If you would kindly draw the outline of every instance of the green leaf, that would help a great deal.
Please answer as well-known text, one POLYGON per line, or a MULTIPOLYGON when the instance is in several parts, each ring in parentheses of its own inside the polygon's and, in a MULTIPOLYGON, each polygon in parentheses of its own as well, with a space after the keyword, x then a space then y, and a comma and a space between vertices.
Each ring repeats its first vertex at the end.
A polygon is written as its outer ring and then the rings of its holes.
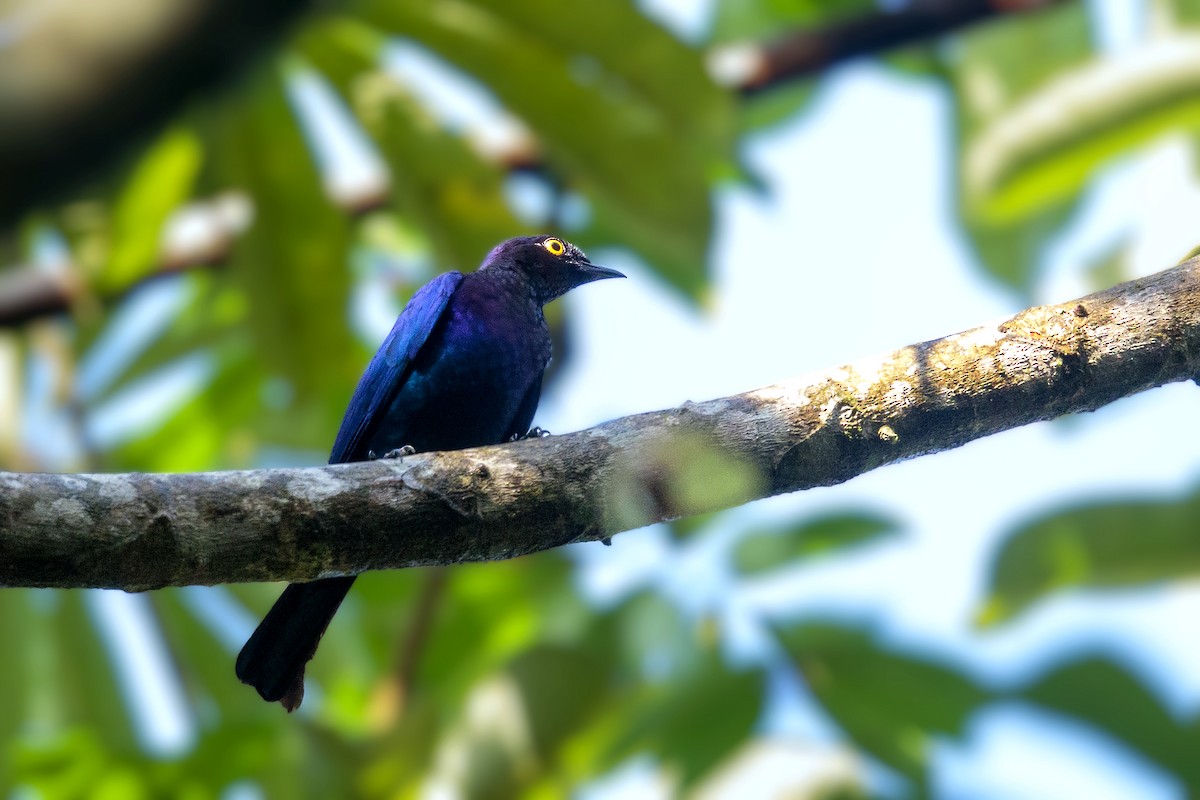
POLYGON ((805 679, 809 689, 858 747, 919 784, 924 782, 931 746, 938 736, 961 736, 968 718, 993 698, 989 691, 950 666, 934 660, 897 652, 885 647, 862 631, 825 624, 803 624, 777 630, 778 638, 805 679))
POLYGON ((1094 55, 1094 40, 1091 21, 1087 8, 1079 4, 1068 3, 1033 14, 1004 16, 985 25, 972 26, 959 32, 945 54, 959 103, 966 134, 970 136, 999 119, 1068 70, 1090 63, 1094 55))
POLYGON ((709 39, 714 43, 722 43, 748 41, 766 42, 799 29, 818 30, 869 14, 877 14, 880 10, 875 0, 846 0, 833 4, 820 0, 790 0, 786 3, 775 0, 717 0, 709 39))
POLYGON ((978 204, 973 213, 989 225, 1009 224, 1053 203, 1070 200, 1081 190, 1100 167, 1171 132, 1194 132, 1200 128, 1200 103, 1194 99, 1200 81, 1185 71, 1191 64, 1161 65, 1144 55, 1145 64, 1130 64, 1127 76, 1118 72, 1119 63, 1079 69, 1052 85, 980 133, 965 153, 967 201, 978 204), (1073 124, 1040 124, 1048 107, 1076 105, 1077 109, 1067 117, 1073 124))
MULTIPOLYGON (((1117 285, 1135 277, 1130 262, 1132 246, 1129 236, 1122 237, 1092 259, 1083 268, 1089 291, 1100 291, 1117 285)), ((1181 261, 1186 260, 1196 253, 1192 252, 1185 256, 1181 261)))
POLYGON ((297 48, 351 101, 353 109, 378 146, 392 174, 390 208, 430 242, 437 262, 443 269, 472 270, 498 242, 522 232, 524 227, 508 206, 503 190, 507 174, 499 165, 484 160, 462 135, 442 128, 398 83, 376 69, 385 39, 361 25, 336 17, 301 38, 297 48))
POLYGON ((15 734, 4 739, 5 751, 0 751, 0 787, 21 783, 36 787, 41 797, 87 797, 99 784, 118 781, 119 763, 140 760, 140 746, 129 709, 138 698, 125 696, 117 681, 113 655, 99 637, 96 620, 87 608, 89 593, 83 590, 62 591, 9 589, 0 595, 0 635, 16 634, 14 655, 0 671, 0 677, 15 679, 5 686, 17 694, 8 698, 0 687, 5 712, 0 715, 0 731, 10 730, 15 734))
POLYGON ((438 129, 413 100, 398 90, 387 96, 375 95, 380 102, 369 128, 386 153, 387 162, 398 176, 393 189, 392 208, 431 241, 437 262, 444 268, 471 272, 499 242, 526 231, 527 226, 518 220, 509 207, 504 196, 505 173, 497 166, 484 161, 463 137, 438 129))
POLYGON ((524 651, 507 666, 506 672, 516 682, 521 694, 533 747, 539 758, 545 760, 552 759, 560 746, 603 701, 610 678, 608 664, 589 648, 543 644, 524 651), (580 686, 589 688, 580 692, 580 686))
POLYGON ((1152 582, 1190 577, 1200 573, 1200 530, 1195 523, 1200 517, 1200 491, 1180 500, 1164 502, 1138 501, 1093 504, 1060 511, 1026 524, 1006 535, 992 566, 987 601, 977 617, 980 624, 994 624, 1012 619, 1037 601, 1054 592, 1072 588, 1112 588, 1144 585, 1152 582))
POLYGON ((790 119, 807 107, 817 95, 817 86, 810 81, 791 81, 767 91, 747 97, 740 106, 740 127, 743 133, 750 133, 774 126, 790 119))
POLYGON ((37 665, 38 654, 35 644, 40 621, 31 607, 32 591, 15 589, 0 592, 0 640, 20 646, 14 646, 9 658, 0 659, 0 705, 5 711, 0 717, 0 786, 11 786, 12 763, 17 743, 22 736, 30 733, 31 712, 35 709, 38 697, 54 689, 44 677, 46 672, 37 665))
MULTIPOLYGON (((172 316, 169 326, 153 339, 142 343, 142 349, 123 367, 106 375, 106 380, 96 392, 88 396, 87 401, 93 410, 125 388, 184 358, 208 352, 217 353, 235 348, 250 310, 243 292, 212 275, 192 274, 185 279, 184 290, 186 295, 172 316)), ((104 340, 103 335, 94 335, 88 345, 86 358, 98 357, 91 348, 104 340)), ((102 328, 122 310, 118 305, 106 319, 102 328)))
POLYGON ((1200 762, 1195 758, 1200 746, 1200 719, 1193 713, 1183 722, 1165 708, 1146 686, 1117 664, 1101 658, 1088 658, 1058 669, 1029 686, 1020 695, 1045 708, 1069 715, 1093 725, 1122 741, 1152 761, 1180 778, 1187 787, 1189 796, 1200 792, 1200 762))
POLYGON ((480 680, 499 669, 535 642, 550 640, 562 643, 582 642, 593 615, 580 600, 571 583, 571 565, 559 553, 545 553, 511 561, 483 564, 464 564, 453 567, 436 611, 436 624, 424 646, 415 680, 417 688, 444 703, 456 703, 480 680))
POLYGON ((960 32, 942 52, 955 98, 959 137, 958 183, 962 221, 987 271, 1003 283, 1021 290, 1029 289, 1046 245, 1070 217, 1081 184, 1075 183, 1069 191, 1056 190, 1045 196, 1027 196, 1020 207, 1014 206, 1003 215, 992 212, 998 201, 998 188, 979 184, 975 177, 980 160, 996 156, 985 149, 980 155, 978 140, 1005 123, 1006 116, 1034 97, 1066 72, 1086 66, 1093 57, 1093 39, 1087 9, 1081 4, 1072 3, 1026 15, 1013 15, 960 32))
POLYGON ((328 404, 324 410, 337 417, 344 407, 343 382, 353 384, 361 365, 345 356, 356 351, 346 320, 350 300, 349 233, 347 221, 323 194, 320 178, 289 105, 279 74, 272 68, 257 73, 215 109, 205 131, 212 154, 205 179, 213 188, 246 190, 254 205, 254 220, 248 232, 236 243, 228 268, 229 279, 245 294, 252 351, 268 371, 262 377, 281 382, 297 403, 328 404))
POLYGON ((212 359, 214 373, 209 384, 157 429, 124 444, 112 454, 116 464, 126 468, 173 470, 224 465, 251 466, 263 444, 314 452, 327 449, 364 360, 361 346, 351 338, 347 321, 350 285, 348 228, 344 219, 323 197, 318 177, 274 70, 258 72, 197 125, 211 154, 202 177, 206 191, 238 190, 247 192, 255 209, 251 230, 237 243, 226 269, 217 276, 192 276, 192 295, 169 331, 152 343, 109 388, 110 393, 152 370, 200 350, 212 359))
POLYGON ((99 279, 99 288, 104 291, 114 291, 127 287, 150 272, 158 265, 163 227, 170 214, 189 198, 193 183, 200 169, 202 154, 201 144, 194 132, 185 128, 176 127, 167 131, 142 156, 125 185, 114 201, 111 250, 107 266, 99 279))
POLYGON ((748 738, 761 711, 765 690, 765 675, 757 668, 732 669, 716 653, 710 653, 683 673, 674 674, 657 686, 651 687, 634 700, 626 710, 625 730, 614 744, 609 757, 613 758, 639 751, 648 751, 656 755, 669 769, 677 770, 682 790, 691 786, 733 752, 748 738))
MULTIPOLYGON (((276 717, 270 722, 231 721, 205 731, 197 745, 180 764, 180 772, 198 784, 211 787, 208 797, 220 796, 235 782, 252 781, 266 797, 329 797, 356 796, 354 788, 365 762, 363 743, 348 740, 305 720, 301 716, 283 717, 279 706, 270 706, 276 717)), ((265 705, 256 697, 250 696, 246 702, 265 705)))
POLYGON ((893 520, 877 515, 862 513, 843 513, 807 521, 787 529, 751 532, 740 539, 733 553, 734 568, 743 575, 753 575, 798 561, 862 545, 898 531, 899 527, 893 520))
POLYGON ((766 479, 757 466, 727 449, 717 447, 709 437, 692 432, 681 426, 616 460, 610 477, 605 511, 615 530, 626 530, 648 524, 664 514, 671 517, 680 517, 744 503, 760 495, 760 488, 766 479))
POLYGON ((1047 247, 1058 235, 1074 214, 1078 203, 1078 198, 1065 203, 1049 204, 1019 221, 1002 224, 984 223, 967 215, 962 223, 981 263, 987 273, 1005 285, 1019 291, 1021 298, 1031 304, 1035 303, 1031 292, 1047 247))
POLYGON ((99 638, 96 621, 87 608, 87 592, 83 590, 61 591, 53 619, 58 637, 57 650, 59 672, 57 685, 66 718, 91 729, 104 731, 106 747, 114 751, 127 754, 137 751, 138 744, 129 709, 139 698, 124 696, 116 675, 114 657, 121 658, 121 653, 112 653, 99 638))
POLYGON ((251 462, 258 440, 248 429, 247 422, 261 407, 256 366, 242 346, 235 345, 213 356, 219 365, 210 382, 169 416, 161 425, 118 445, 106 454, 115 468, 160 472, 178 472, 235 464, 243 466, 251 462))
POLYGON ((532 33, 547 47, 557 47, 569 56, 580 84, 593 80, 607 92, 643 106, 643 114, 653 109, 665 125, 682 137, 693 138, 685 146, 695 148, 715 165, 729 160, 733 148, 732 98, 710 80, 700 51, 688 47, 640 13, 632 2, 576 3, 566 10, 557 0, 532 0, 520 3, 487 0, 478 4, 503 17, 516 29, 532 33), (568 15, 572 23, 571 36, 563 36, 562 22, 568 15), (599 66, 603 74, 589 76, 589 68, 599 66))
MULTIPOLYGON (((174 666, 190 701, 189 705, 199 711, 198 724, 202 729, 244 718, 263 718, 270 709, 266 704, 254 702, 257 698, 253 691, 237 682, 233 673, 233 659, 236 654, 198 619, 184 599, 185 590, 170 588, 150 593, 152 608, 174 666)), ((204 592, 222 592, 223 588, 205 588, 204 592)))
POLYGON ((715 87, 705 86, 700 54, 674 43, 626 2, 566 6, 546 5, 537 26, 520 25, 513 6, 445 0, 430 4, 363 3, 362 17, 385 30, 415 38, 492 89, 502 103, 538 133, 545 157, 555 173, 589 200, 591 226, 572 236, 582 244, 622 243, 637 249, 671 284, 695 296, 705 287, 705 261, 712 227, 710 180, 732 171, 733 128, 730 99, 715 87), (637 53, 638 72, 653 68, 655 74, 632 77, 625 53, 637 53), (663 95, 671 90, 665 76, 671 76, 683 101, 663 95), (581 26, 577 13, 592 22, 581 26))
POLYGON ((1159 0, 1158 5, 1164 7, 1164 12, 1159 15, 1175 23, 1177 27, 1186 30, 1200 25, 1200 3, 1195 0, 1159 0))
POLYGON ((669 772, 681 781, 680 792, 695 783, 746 741, 761 712, 765 691, 765 676, 757 666, 735 668, 724 661, 717 650, 717 630, 709 620, 687 620, 673 604, 656 592, 642 591, 597 618, 588 641, 614 660, 614 682, 604 708, 591 720, 591 726, 574 744, 577 753, 587 753, 593 770, 610 769, 636 753, 649 752, 657 756, 669 772))
POLYGON ((378 85, 388 88, 371 98, 379 104, 366 115, 369 129, 381 146, 396 177, 393 188, 392 207, 430 240, 441 265, 471 272, 497 243, 524 231, 525 226, 516 219, 504 197, 505 174, 495 165, 484 162, 463 138, 437 128, 421 109, 394 84, 382 78, 378 85))
POLYGON ((654 665, 653 675, 660 679, 662 674, 682 674, 695 668, 706 657, 698 641, 699 633, 696 624, 686 621, 677 607, 660 594, 645 590, 628 598, 618 607, 604 616, 601 624, 609 630, 603 637, 617 653, 626 672, 639 676, 644 681, 648 663, 654 665))
POLYGON ((87 797, 90 789, 94 787, 112 760, 112 754, 106 751, 98 733, 83 727, 78 727, 49 739, 44 739, 34 744, 19 739, 13 742, 15 779, 17 783, 35 787, 40 797, 59 799, 87 797))

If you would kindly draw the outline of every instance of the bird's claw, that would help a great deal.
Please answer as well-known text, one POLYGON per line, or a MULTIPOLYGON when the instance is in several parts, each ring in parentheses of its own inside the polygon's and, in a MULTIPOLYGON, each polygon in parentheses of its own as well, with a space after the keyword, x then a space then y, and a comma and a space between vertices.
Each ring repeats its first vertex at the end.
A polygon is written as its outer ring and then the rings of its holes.
POLYGON ((373 450, 369 450, 367 455, 370 460, 387 459, 396 459, 415 454, 417 450, 411 445, 403 445, 405 446, 388 451, 381 456, 376 454, 373 450))
POLYGON ((527 439, 542 438, 550 436, 552 434, 547 430, 536 426, 532 428, 524 435, 518 434, 514 434, 509 441, 514 442, 527 439))

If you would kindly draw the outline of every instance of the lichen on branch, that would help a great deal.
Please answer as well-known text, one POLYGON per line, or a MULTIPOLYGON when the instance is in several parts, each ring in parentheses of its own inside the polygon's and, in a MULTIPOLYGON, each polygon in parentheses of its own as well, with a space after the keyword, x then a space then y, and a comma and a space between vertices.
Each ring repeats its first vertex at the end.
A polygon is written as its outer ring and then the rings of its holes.
POLYGON ((617 419, 581 432, 471 450, 421 454, 398 460, 304 468, 183 474, 68 475, 0 473, 0 585, 147 589, 171 585, 304 579, 369 570, 509 558, 577 541, 599 540, 653 522, 732 507, 753 499, 846 481, 879 466, 952 448, 1001 430, 1096 408, 1139 391, 1200 375, 1200 257, 1174 268, 1066 303, 1031 308, 1008 319, 731 397, 617 419))

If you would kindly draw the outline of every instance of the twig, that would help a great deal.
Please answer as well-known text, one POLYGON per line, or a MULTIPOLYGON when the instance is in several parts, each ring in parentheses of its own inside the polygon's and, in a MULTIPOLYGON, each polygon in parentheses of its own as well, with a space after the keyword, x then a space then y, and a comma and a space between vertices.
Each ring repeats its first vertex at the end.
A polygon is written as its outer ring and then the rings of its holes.
POLYGON ((918 43, 1006 14, 1042 9, 1060 4, 1064 0, 952 0, 932 2, 912 2, 901 11, 871 14, 826 27, 798 30, 766 44, 749 43, 715 48, 709 56, 710 71, 716 81, 751 96, 794 79, 813 75, 843 62, 869 54, 875 54, 918 43))

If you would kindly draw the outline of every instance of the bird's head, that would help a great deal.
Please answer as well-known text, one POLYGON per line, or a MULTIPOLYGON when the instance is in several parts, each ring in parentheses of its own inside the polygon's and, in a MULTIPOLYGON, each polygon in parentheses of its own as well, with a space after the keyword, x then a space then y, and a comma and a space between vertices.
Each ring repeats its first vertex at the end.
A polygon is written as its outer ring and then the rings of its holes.
POLYGON ((589 282, 610 278, 624 278, 623 273, 593 264, 579 248, 560 238, 550 235, 511 238, 493 249, 480 269, 502 269, 517 272, 527 280, 536 300, 542 304, 548 303, 571 289, 589 282))

